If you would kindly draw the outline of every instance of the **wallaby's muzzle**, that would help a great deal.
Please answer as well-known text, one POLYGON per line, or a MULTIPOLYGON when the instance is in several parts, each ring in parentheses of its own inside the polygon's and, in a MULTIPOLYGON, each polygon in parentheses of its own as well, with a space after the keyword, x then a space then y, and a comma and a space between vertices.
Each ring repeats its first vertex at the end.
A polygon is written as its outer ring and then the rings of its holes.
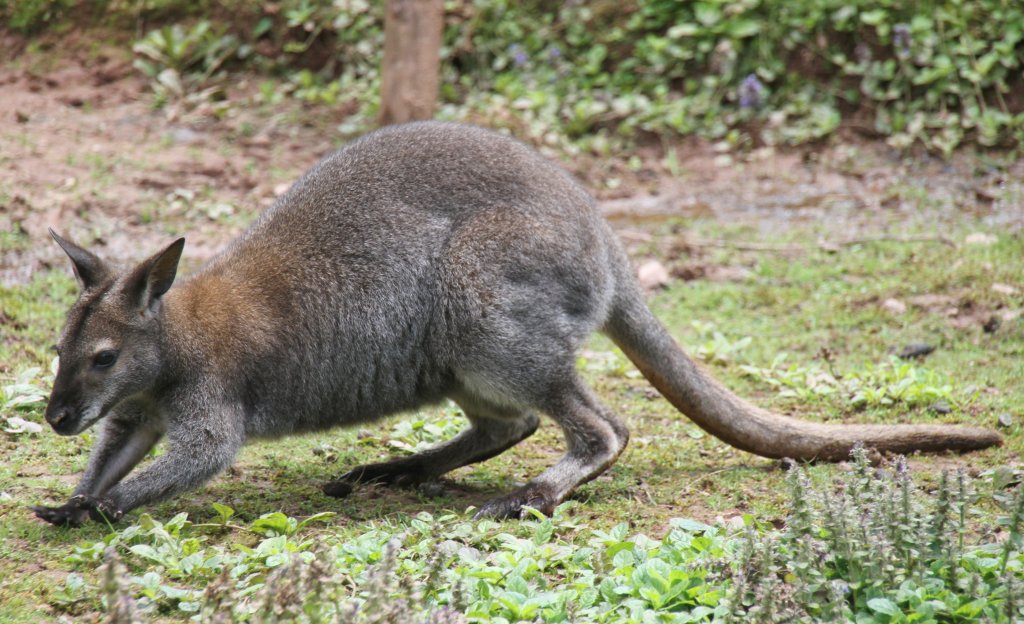
POLYGON ((51 401, 46 411, 45 416, 46 420, 58 434, 67 436, 72 435, 78 432, 81 419, 80 413, 71 407, 66 405, 58 405, 51 401))

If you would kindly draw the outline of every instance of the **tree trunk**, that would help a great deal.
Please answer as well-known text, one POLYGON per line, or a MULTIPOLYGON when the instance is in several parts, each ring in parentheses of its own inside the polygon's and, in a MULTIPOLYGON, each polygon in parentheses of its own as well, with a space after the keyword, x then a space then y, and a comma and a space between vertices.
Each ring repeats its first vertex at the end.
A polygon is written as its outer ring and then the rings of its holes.
POLYGON ((433 115, 439 87, 439 72, 443 22, 443 0, 386 0, 385 45, 382 75, 380 124, 384 125, 417 120, 430 119, 433 115))

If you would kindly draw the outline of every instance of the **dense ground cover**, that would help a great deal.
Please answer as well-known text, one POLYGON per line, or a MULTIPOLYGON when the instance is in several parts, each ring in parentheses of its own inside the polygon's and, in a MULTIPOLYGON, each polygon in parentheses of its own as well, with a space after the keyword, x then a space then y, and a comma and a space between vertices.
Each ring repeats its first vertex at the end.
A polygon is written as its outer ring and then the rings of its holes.
MULTIPOLYGON (((745 0, 741 2, 652 0, 549 3, 500 0, 446 1, 442 95, 446 114, 516 128, 517 133, 550 143, 600 150, 608 143, 633 142, 639 133, 664 137, 698 135, 727 141, 735 145, 798 144, 828 136, 841 127, 886 139, 895 146, 921 145, 946 155, 964 142, 990 146, 1018 146, 1024 126, 1024 83, 1020 69, 1024 51, 1024 7, 1001 0, 947 1, 907 3, 884 0, 745 0)), ((75 0, 0 1, 0 15, 15 32, 68 31, 82 24, 144 34, 135 43, 139 69, 150 77, 159 104, 187 98, 216 100, 225 82, 223 69, 245 67, 285 78, 285 88, 270 82, 263 95, 270 100, 288 97, 345 107, 351 115, 341 126, 351 134, 364 129, 376 113, 383 38, 381 4, 364 0, 258 2, 250 1, 167 0, 79 2, 75 0)))

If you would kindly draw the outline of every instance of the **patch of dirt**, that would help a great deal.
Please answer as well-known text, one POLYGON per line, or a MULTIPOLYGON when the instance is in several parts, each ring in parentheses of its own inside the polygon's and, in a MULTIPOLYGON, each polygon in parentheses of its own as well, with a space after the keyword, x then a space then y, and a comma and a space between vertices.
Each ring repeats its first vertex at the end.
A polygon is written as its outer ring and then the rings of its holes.
POLYGON ((273 116, 249 109, 249 87, 240 85, 222 120, 202 106, 186 114, 174 109, 153 110, 147 83, 137 74, 122 51, 90 59, 67 57, 52 71, 26 69, 14 63, 0 69, 0 190, 0 230, 26 234, 30 243, 0 253, 0 284, 23 283, 39 270, 65 261, 46 233, 50 227, 88 245, 100 255, 119 261, 135 260, 164 244, 173 236, 184 234, 188 239, 186 262, 194 265, 213 254, 276 196, 275 186, 295 178, 333 147, 327 134, 311 126, 285 127, 273 116), (253 138, 246 138, 249 128, 259 128, 253 138), (268 175, 272 169, 281 179, 268 175))
POLYGON ((907 466, 912 474, 938 474, 945 473, 954 474, 958 471, 962 471, 969 476, 975 478, 979 476, 981 472, 969 455, 933 455, 927 456, 913 455, 907 456, 907 466))
MULTIPOLYGON (((333 126, 351 112, 346 106, 307 107, 288 101, 269 110, 255 103, 256 79, 236 75, 226 89, 224 102, 153 110, 149 84, 132 67, 128 46, 99 51, 72 40, 66 49, 20 55, 0 70, 0 230, 26 234, 28 242, 0 252, 0 284, 23 283, 41 269, 66 263, 46 233, 50 227, 93 248, 100 255, 122 261, 137 259, 182 233, 188 238, 185 255, 186 271, 215 253, 306 169, 334 147, 339 138, 333 126)), ((694 139, 671 146, 677 156, 670 168, 661 144, 641 147, 639 169, 620 160, 584 155, 567 162, 600 199, 601 209, 634 252, 656 244, 674 278, 736 280, 748 275, 744 266, 720 266, 703 255, 708 241, 687 241, 684 234, 654 239, 647 231, 678 218, 711 217, 725 224, 748 224, 753 236, 783 230, 795 223, 820 223, 826 242, 864 232, 891 234, 906 223, 923 222, 941 227, 933 211, 920 211, 920 203, 905 181, 928 179, 930 199, 951 214, 966 210, 982 215, 994 228, 1019 229, 1024 225, 1024 164, 1017 162, 1006 168, 978 171, 977 160, 969 157, 946 163, 924 156, 907 158, 879 144, 843 144, 789 151, 762 148, 744 154, 694 139)))

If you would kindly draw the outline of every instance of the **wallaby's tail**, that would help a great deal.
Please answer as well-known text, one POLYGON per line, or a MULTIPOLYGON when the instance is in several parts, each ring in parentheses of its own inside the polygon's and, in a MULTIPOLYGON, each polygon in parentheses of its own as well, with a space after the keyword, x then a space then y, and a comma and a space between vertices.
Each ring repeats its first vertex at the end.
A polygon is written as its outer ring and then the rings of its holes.
POLYGON ((850 451, 857 442, 881 452, 904 453, 915 451, 966 451, 1003 444, 999 433, 984 428, 952 425, 844 425, 813 423, 783 416, 751 405, 722 386, 685 354, 647 307, 631 275, 626 279, 619 279, 615 301, 604 331, 618 345, 662 395, 704 430, 733 446, 764 457, 809 460, 841 461, 849 458, 850 451))

